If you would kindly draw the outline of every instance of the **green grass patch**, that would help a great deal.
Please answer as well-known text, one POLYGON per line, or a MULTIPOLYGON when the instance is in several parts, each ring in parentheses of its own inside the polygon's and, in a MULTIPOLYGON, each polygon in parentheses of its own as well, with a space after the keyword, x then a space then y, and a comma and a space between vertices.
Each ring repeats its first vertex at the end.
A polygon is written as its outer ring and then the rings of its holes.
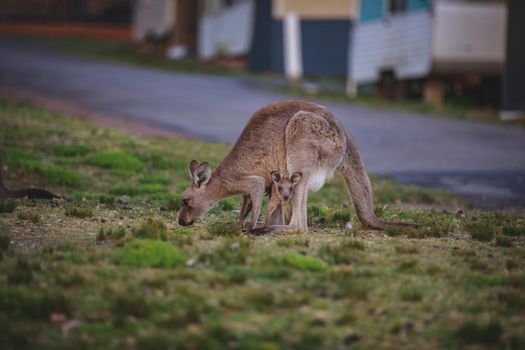
POLYGON ((227 222, 221 222, 217 221, 209 224, 206 228, 209 233, 214 236, 237 236, 241 234, 242 229, 241 225, 237 223, 227 222))
POLYGON ((126 244, 123 249, 115 254, 114 261, 118 264, 136 267, 144 267, 169 268, 184 265, 187 259, 184 253, 171 244, 163 241, 144 239, 134 240, 126 244))
POLYGON ((87 159, 88 163, 97 167, 108 169, 122 170, 127 171, 135 171, 141 169, 143 166, 143 162, 138 158, 134 156, 121 151, 105 151, 94 154, 87 159))
POLYGON ((143 175, 139 180, 140 184, 155 184, 166 185, 170 184, 171 180, 168 177, 160 175, 143 175))
POLYGON ((89 206, 84 205, 80 206, 74 204, 70 204, 70 205, 65 206, 64 211, 65 209, 65 215, 71 217, 81 218, 82 219, 92 217, 94 212, 93 208, 89 206))
POLYGON ((107 228, 101 227, 98 232, 96 238, 97 241, 114 240, 118 240, 123 239, 126 235, 126 230, 122 227, 115 228, 111 227, 107 228))
POLYGON ((83 156, 90 152, 90 148, 84 145, 56 145, 52 146, 51 150, 54 154, 58 156, 69 157, 83 156))
POLYGON ((181 193, 190 183, 188 165, 189 159, 208 160, 214 169, 232 146, 174 138, 139 137, 0 99, 0 134, 5 152, 11 154, 5 178, 10 188, 52 187, 40 168, 61 165, 82 175, 83 181, 76 187, 59 188, 66 201, 15 200, 14 214, 0 214, 0 348, 149 348, 238 349, 453 348, 522 348, 525 324, 521 321, 524 302, 525 268, 524 217, 519 213, 465 210, 462 216, 442 210, 457 207, 456 198, 423 189, 407 188, 389 179, 372 178, 377 213, 382 219, 418 223, 422 229, 396 233, 367 230, 359 224, 340 175, 309 198, 309 231, 262 236, 245 235, 237 223, 241 195, 220 202, 190 228, 176 225, 181 193), (88 159, 102 150, 117 150, 140 159, 143 166, 137 170, 100 168, 89 163, 88 159), (473 240, 464 226, 480 221, 494 228, 494 237, 489 245, 473 240), (68 156, 52 149, 57 145, 86 145, 88 153, 68 156), (413 203, 432 202, 436 210, 412 209, 413 203), (355 226, 351 231, 342 227, 350 217, 355 226), (74 220, 75 215, 84 217, 84 206, 93 216, 74 220), (118 195, 111 192, 120 185, 128 187, 118 195), (488 340, 482 337, 490 332, 497 334, 488 340), (494 332, 491 320, 502 327, 494 332), (42 219, 33 225, 33 213, 42 219))
POLYGON ((0 201, 0 213, 13 213, 15 210, 17 206, 16 200, 10 199, 1 198, 0 201))
POLYGON ((150 239, 154 239, 167 240, 168 234, 167 227, 164 221, 157 219, 153 219, 149 218, 149 219, 133 229, 132 231, 132 235, 137 238, 150 239))
POLYGON ((32 211, 24 210, 26 211, 19 211, 17 215, 17 219, 23 221, 28 221, 34 223, 38 223, 42 221, 42 218, 40 214, 36 212, 32 211))
POLYGON ((515 225, 506 225, 502 227, 502 234, 504 235, 517 237, 520 236, 525 236, 525 225, 521 226, 515 225))
POLYGON ((495 227, 489 223, 485 221, 480 221, 476 222, 469 222, 464 225, 465 230, 470 234, 472 238, 479 241, 486 242, 490 241, 494 238, 495 234, 495 227))
POLYGON ((278 259, 279 263, 296 268, 302 271, 323 271, 327 269, 327 264, 315 257, 297 254, 289 254, 278 259))
POLYGON ((502 334, 503 334, 503 329, 499 321, 493 320, 486 324, 482 324, 472 321, 465 322, 456 332, 456 336, 462 343, 469 344, 475 344, 492 345, 500 343, 502 334))

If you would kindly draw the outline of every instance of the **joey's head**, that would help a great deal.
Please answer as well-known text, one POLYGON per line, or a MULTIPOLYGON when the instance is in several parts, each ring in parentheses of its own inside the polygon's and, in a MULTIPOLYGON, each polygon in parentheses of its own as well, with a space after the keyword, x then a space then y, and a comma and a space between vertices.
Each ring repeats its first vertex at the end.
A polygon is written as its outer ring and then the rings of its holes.
POLYGON ((207 161, 199 164, 196 160, 192 160, 189 166, 190 174, 192 178, 192 183, 190 187, 183 191, 181 195, 181 209, 179 215, 178 224, 185 226, 192 225, 199 217, 205 213, 215 204, 216 200, 212 189, 209 188, 209 182, 212 176, 211 170, 207 161))
POLYGON ((276 195, 279 200, 287 202, 292 196, 294 191, 295 186, 298 184, 302 177, 302 173, 298 172, 293 173, 291 177, 285 177, 278 171, 271 172, 274 189, 273 193, 276 195))

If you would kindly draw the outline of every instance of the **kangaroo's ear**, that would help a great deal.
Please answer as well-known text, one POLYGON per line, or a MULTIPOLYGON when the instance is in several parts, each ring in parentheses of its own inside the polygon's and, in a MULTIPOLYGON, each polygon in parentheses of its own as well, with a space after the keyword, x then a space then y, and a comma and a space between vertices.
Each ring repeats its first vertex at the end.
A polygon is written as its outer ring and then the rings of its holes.
POLYGON ((282 176, 280 172, 278 171, 272 171, 271 173, 272 181, 276 183, 280 181, 282 176))
POLYGON ((300 172, 294 172, 291 177, 291 181, 294 186, 298 184, 302 177, 302 173, 300 172))
POLYGON ((198 162, 196 160, 192 160, 189 165, 189 169, 190 175, 192 178, 195 171, 198 166, 198 162))
MULTIPOLYGON (((193 181, 197 188, 199 188, 202 186, 207 184, 211 177, 211 170, 208 162, 203 162, 195 168, 192 174, 193 181)), ((191 169, 191 165, 190 163, 190 167, 191 169)))

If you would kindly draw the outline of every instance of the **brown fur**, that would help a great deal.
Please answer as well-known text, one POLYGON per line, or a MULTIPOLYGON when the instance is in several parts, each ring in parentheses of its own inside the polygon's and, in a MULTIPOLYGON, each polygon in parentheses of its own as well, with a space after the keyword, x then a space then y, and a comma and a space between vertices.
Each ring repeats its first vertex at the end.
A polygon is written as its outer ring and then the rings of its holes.
MULTIPOLYGON (((275 169, 284 169, 289 175, 298 172, 302 174, 302 178, 295 188, 293 210, 290 225, 302 229, 307 229, 307 200, 308 192, 320 189, 326 180, 331 178, 335 170, 339 170, 344 177, 359 218, 365 226, 375 229, 382 229, 391 223, 381 221, 374 215, 373 206, 372 188, 358 149, 348 134, 327 108, 316 104, 302 101, 286 101, 268 105, 253 114, 233 148, 216 169, 212 173, 206 161, 200 165, 193 160, 190 170, 193 181, 191 186, 182 193, 183 206, 179 215, 179 222, 182 226, 191 224, 221 198, 241 193, 244 198, 241 219, 251 205, 252 217, 250 228, 255 229, 260 211, 262 196, 272 183, 270 172, 275 169)), ((271 224, 282 224, 282 219, 279 220, 279 209, 271 218, 271 224)))
POLYGON ((303 174, 295 172, 291 177, 285 177, 278 171, 273 171, 271 174, 273 182, 271 187, 271 191, 268 205, 265 223, 267 224, 271 222, 272 216, 279 205, 285 211, 286 219, 289 223, 292 215, 291 199, 295 187, 299 182, 303 174))

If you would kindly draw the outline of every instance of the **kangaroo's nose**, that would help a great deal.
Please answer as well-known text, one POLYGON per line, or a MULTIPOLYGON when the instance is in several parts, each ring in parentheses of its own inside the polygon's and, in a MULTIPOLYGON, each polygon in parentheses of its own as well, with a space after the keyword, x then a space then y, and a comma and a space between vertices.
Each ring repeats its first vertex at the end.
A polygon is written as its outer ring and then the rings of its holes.
POLYGON ((187 222, 183 219, 181 218, 180 217, 178 221, 179 225, 184 226, 189 226, 193 224, 194 222, 194 220, 187 222))

